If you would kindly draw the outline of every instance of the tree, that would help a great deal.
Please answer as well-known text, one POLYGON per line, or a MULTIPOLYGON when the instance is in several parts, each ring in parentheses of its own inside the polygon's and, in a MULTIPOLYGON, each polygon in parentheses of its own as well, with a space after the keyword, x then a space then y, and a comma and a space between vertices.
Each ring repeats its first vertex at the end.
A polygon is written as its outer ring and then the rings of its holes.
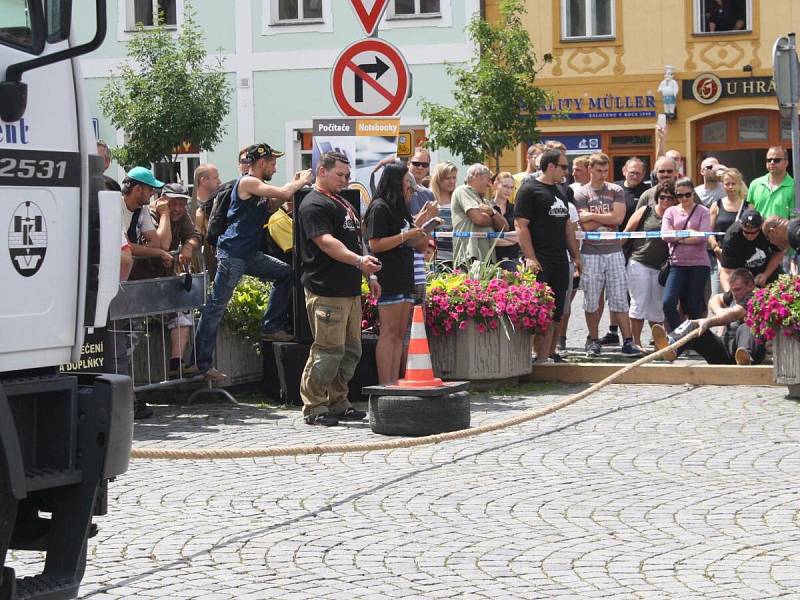
POLYGON ((128 61, 120 68, 120 77, 111 81, 100 91, 99 106, 114 126, 125 131, 128 137, 126 144, 112 150, 112 156, 124 166, 147 165, 151 162, 167 161, 170 166, 170 178, 174 180, 174 162, 177 148, 187 142, 207 150, 211 149, 221 141, 224 130, 221 124, 230 109, 230 87, 226 81, 221 58, 212 67, 207 65, 203 38, 194 19, 195 13, 187 0, 181 32, 175 40, 163 23, 163 15, 158 26, 145 30, 140 23, 128 46, 128 61))
POLYGON ((489 23, 476 15, 467 26, 467 33, 470 39, 479 49, 479 55, 465 68, 448 65, 447 71, 455 80, 455 107, 440 105, 424 99, 420 101, 422 115, 430 122, 430 138, 428 143, 431 148, 445 147, 461 157, 467 165, 492 157, 498 171, 502 152, 524 142, 538 139, 536 115, 549 99, 548 93, 534 85, 537 72, 535 56, 530 38, 521 21, 521 15, 526 13, 523 0, 500 0, 501 19, 497 24, 489 23))

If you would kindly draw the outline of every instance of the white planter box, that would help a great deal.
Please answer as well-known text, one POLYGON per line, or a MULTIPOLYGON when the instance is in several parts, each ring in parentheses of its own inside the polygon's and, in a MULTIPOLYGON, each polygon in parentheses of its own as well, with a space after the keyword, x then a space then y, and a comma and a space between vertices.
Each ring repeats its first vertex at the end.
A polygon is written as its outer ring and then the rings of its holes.
POLYGON ((501 379, 530 374, 532 366, 531 334, 524 332, 514 331, 508 326, 509 340, 502 327, 482 333, 478 332, 476 325, 471 320, 466 329, 457 331, 449 336, 438 336, 428 335, 433 367, 436 376, 448 380, 476 380, 501 379))

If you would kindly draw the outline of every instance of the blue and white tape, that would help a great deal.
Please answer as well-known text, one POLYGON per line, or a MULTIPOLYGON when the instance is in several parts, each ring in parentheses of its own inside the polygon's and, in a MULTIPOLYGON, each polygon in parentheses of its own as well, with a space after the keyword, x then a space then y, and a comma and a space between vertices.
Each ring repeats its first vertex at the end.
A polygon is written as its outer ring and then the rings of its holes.
MULTIPOLYGON (((602 231, 586 232, 580 231, 576 232, 576 238, 582 240, 600 240, 633 239, 660 238, 666 237, 677 238, 724 236, 726 232, 701 232, 682 230, 674 230, 670 231, 638 231, 628 232, 602 231)), ((433 232, 434 238, 459 238, 488 239, 512 237, 516 238, 516 232, 457 232, 433 232)))

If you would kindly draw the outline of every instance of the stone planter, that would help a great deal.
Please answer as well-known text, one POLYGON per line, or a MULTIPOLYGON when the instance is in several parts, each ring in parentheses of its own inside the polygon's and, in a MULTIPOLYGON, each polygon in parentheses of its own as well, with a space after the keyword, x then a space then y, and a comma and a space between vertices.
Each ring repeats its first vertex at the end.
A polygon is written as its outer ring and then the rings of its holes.
POLYGON ((482 333, 478 332, 476 325, 470 321, 466 329, 459 330, 449 336, 434 336, 429 333, 428 338, 434 372, 438 377, 448 380, 485 380, 510 378, 530 374, 532 365, 531 333, 514 331, 508 326, 509 340, 502 327, 482 333))
POLYGON ((263 380, 263 360, 256 346, 253 342, 235 334, 223 323, 220 327, 218 335, 215 355, 216 361, 216 368, 222 372, 228 374, 229 379, 225 382, 224 386, 255 382, 263 380))
POLYGON ((781 331, 774 340, 774 348, 773 346, 774 358, 773 379, 778 384, 784 384, 789 387, 789 397, 800 398, 800 341, 793 337, 785 337, 781 331))

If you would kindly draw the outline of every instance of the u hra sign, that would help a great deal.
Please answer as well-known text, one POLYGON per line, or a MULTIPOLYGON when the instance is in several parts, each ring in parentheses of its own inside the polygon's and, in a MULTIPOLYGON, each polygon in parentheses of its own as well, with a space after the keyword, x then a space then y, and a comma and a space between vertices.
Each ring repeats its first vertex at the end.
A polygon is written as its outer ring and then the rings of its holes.
POLYGON ((682 94, 684 99, 692 99, 704 104, 712 104, 721 99, 736 97, 756 97, 775 96, 775 85, 772 77, 751 77, 721 78, 712 73, 702 73, 692 80, 683 80, 682 85, 682 94))

